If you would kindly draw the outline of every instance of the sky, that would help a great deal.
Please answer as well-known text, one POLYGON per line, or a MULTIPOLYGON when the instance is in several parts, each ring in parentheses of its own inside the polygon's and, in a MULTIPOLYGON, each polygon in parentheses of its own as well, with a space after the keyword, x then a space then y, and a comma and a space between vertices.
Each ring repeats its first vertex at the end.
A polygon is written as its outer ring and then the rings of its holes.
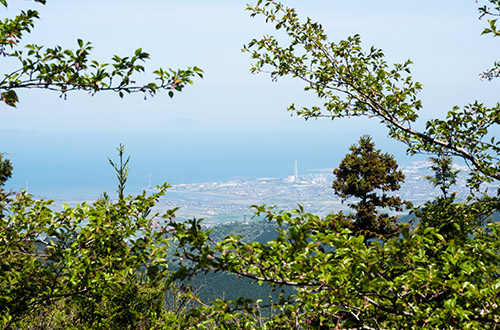
MULTIPOLYGON (((267 34, 280 36, 271 25, 245 11, 247 1, 233 0, 203 1, 140 0, 74 1, 50 0, 43 6, 29 1, 11 0, 8 9, 0 8, 0 17, 13 16, 22 8, 35 7, 42 17, 25 41, 51 46, 58 45, 67 48, 76 48, 78 37, 94 45, 93 58, 106 62, 115 54, 126 57, 140 47, 152 55, 145 68, 150 72, 159 67, 176 69, 195 65, 205 70, 205 76, 171 99, 164 92, 146 100, 140 94, 121 98, 111 93, 98 94, 92 97, 83 92, 70 93, 65 101, 55 92, 28 90, 19 92, 21 102, 15 110, 0 104, 0 148, 14 163, 14 175, 8 186, 15 189, 28 185, 31 192, 46 197, 65 195, 94 196, 99 191, 114 189, 114 174, 106 158, 116 159, 116 147, 122 142, 131 156, 129 185, 132 193, 147 185, 150 175, 153 184, 198 182, 247 177, 282 177, 292 174, 296 159, 301 173, 316 169, 336 167, 350 146, 363 134, 371 134, 380 148, 395 155, 402 164, 414 160, 405 156, 405 146, 387 138, 387 130, 376 120, 359 119, 303 121, 285 110, 292 103, 305 106, 316 104, 314 95, 305 93, 300 82, 285 77, 273 83, 267 75, 252 75, 249 71, 252 61, 249 54, 240 51, 250 40, 267 34)), ((498 60, 499 44, 497 40, 480 34, 487 21, 478 21, 477 4, 474 0, 454 1, 340 0, 284 1, 287 6, 294 7, 302 18, 309 17, 322 24, 332 42, 360 33, 364 46, 382 48, 389 63, 413 59, 413 78, 423 83, 421 120, 443 116, 455 105, 463 105, 479 100, 489 106, 497 103, 498 82, 480 81, 478 74, 498 60)), ((10 65, 4 57, 1 72, 10 65)))

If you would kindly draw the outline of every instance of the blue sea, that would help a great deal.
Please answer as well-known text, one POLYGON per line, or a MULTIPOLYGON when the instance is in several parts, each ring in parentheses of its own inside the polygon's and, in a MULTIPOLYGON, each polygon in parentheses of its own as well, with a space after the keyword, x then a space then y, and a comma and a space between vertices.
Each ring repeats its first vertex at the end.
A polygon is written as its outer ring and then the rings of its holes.
MULTIPOLYGON (((37 197, 61 200, 95 200, 105 191, 113 196, 116 189, 116 179, 114 171, 107 160, 108 156, 117 162, 118 158, 116 147, 122 142, 125 146, 125 153, 130 156, 130 173, 127 185, 127 194, 138 194, 150 183, 154 186, 167 182, 174 184, 219 181, 246 178, 268 177, 283 178, 293 174, 295 161, 297 161, 299 173, 312 173, 319 169, 334 169, 347 152, 350 145, 356 142, 360 134, 355 131, 341 139, 338 134, 329 134, 309 130, 306 135, 299 131, 275 134, 269 131, 235 134, 230 136, 226 134, 198 135, 162 135, 156 139, 154 134, 149 134, 147 139, 137 134, 128 134, 121 138, 114 136, 102 137, 94 137, 90 134, 83 136, 21 134, 10 140, 2 146, 2 151, 7 153, 4 157, 11 159, 14 167, 14 174, 6 187, 15 190, 26 189, 37 197)), ((374 137, 378 148, 395 155, 396 159, 403 165, 413 160, 406 156, 404 145, 388 139, 382 134, 374 137)))

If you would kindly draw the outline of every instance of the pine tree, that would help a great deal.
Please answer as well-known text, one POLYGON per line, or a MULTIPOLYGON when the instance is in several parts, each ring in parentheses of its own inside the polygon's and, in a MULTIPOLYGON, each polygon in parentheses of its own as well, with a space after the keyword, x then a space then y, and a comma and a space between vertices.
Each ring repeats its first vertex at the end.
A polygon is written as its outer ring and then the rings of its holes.
POLYGON ((386 208, 396 211, 402 211, 405 202, 399 197, 386 194, 390 192, 394 192, 400 190, 400 184, 405 179, 402 171, 398 170, 398 166, 393 156, 376 149, 371 137, 365 135, 360 138, 359 145, 353 145, 348 149, 352 152, 347 154, 333 173, 336 178, 333 182, 332 187, 337 195, 343 199, 355 198, 359 201, 348 205, 356 212, 350 216, 351 221, 344 224, 356 234, 364 234, 366 240, 373 238, 387 238, 398 234, 400 226, 397 221, 397 216, 390 216, 385 213, 379 213, 378 208, 386 208))

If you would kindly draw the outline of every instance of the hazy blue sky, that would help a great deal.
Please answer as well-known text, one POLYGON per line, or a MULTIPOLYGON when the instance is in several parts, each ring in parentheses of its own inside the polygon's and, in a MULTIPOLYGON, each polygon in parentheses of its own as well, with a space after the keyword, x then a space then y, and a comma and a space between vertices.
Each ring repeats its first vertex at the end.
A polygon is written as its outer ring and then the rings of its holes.
MULTIPOLYGON (((290 103, 309 105, 315 102, 314 96, 302 92, 303 85, 287 78, 272 83, 266 75, 250 75, 251 58, 240 49, 253 38, 275 33, 273 26, 265 24, 261 17, 251 18, 245 9, 247 1, 233 0, 217 1, 121 0, 49 1, 46 6, 35 6, 42 14, 27 42, 75 48, 77 37, 93 42, 95 58, 105 61, 113 54, 124 56, 141 47, 153 57, 146 67, 151 71, 158 67, 177 68, 196 65, 205 70, 205 78, 171 99, 164 93, 144 102, 142 95, 132 95, 120 100, 116 94, 101 94, 91 97, 83 93, 71 93, 65 101, 56 93, 40 91, 20 91, 21 102, 16 110, 0 106, 0 151, 12 154, 15 170, 12 187, 24 186, 27 180, 35 193, 72 189, 112 189, 113 175, 105 156, 115 156, 114 147, 123 142, 131 156, 131 185, 145 186, 150 173, 155 184, 166 180, 174 183, 221 179, 239 176, 283 176, 293 171, 293 161, 298 159, 300 170, 335 167, 352 143, 365 133, 375 135, 379 147, 395 154, 405 163, 404 146, 385 139, 386 130, 376 120, 304 121, 287 113, 286 108, 290 103)), ((422 119, 443 115, 454 105, 463 105, 477 99, 491 105, 497 101, 498 82, 481 82, 477 74, 498 60, 499 42, 488 36, 479 37, 486 22, 478 20, 477 5, 473 0, 412 1, 334 0, 283 1, 297 10, 302 18, 308 16, 322 23, 332 42, 359 33, 366 47, 373 45, 384 50, 389 62, 401 62, 409 58, 414 61, 413 76, 424 85, 422 119)), ((0 17, 12 16, 20 9, 34 3, 12 0, 7 11, 0 7, 0 17)), ((1 67, 6 68, 9 64, 3 57, 1 67)))

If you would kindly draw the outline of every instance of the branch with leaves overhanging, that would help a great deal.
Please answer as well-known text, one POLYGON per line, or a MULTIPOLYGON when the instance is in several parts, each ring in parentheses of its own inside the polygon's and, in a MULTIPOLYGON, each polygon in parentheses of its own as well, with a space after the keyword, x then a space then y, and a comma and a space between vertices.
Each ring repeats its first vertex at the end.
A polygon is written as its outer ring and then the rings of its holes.
MULTIPOLYGON (((151 57, 140 48, 136 50, 133 56, 122 57, 114 55, 110 63, 100 63, 90 58, 91 44, 78 39, 78 48, 74 50, 67 49, 57 46, 50 48, 34 44, 29 44, 21 48, 21 41, 24 34, 30 33, 36 19, 39 19, 39 13, 34 10, 22 11, 16 18, 0 21, 0 54, 5 58, 16 60, 18 69, 3 75, 0 79, 0 100, 10 106, 15 106, 19 101, 16 91, 22 89, 45 89, 60 92, 62 97, 66 97, 68 92, 79 90, 87 91, 92 95, 98 92, 109 91, 118 93, 120 97, 132 93, 143 93, 144 97, 151 96, 162 90, 167 90, 170 97, 174 97, 174 92, 180 92, 188 84, 193 84, 193 77, 203 77, 203 71, 196 66, 177 70, 159 68, 153 72, 155 77, 154 81, 142 84, 136 82, 136 74, 145 72, 143 63, 151 57)), ((1 0, 0 5, 7 6, 7 0, 1 0)), ((45 1, 38 0, 37 1, 45 5, 45 1)))
POLYGON ((306 82, 305 90, 314 92, 324 105, 298 109, 293 103, 288 109, 307 119, 322 117, 335 118, 355 116, 376 117, 388 127, 390 136, 407 144, 409 153, 427 153, 440 154, 445 153, 462 158, 475 171, 468 182, 476 189, 483 180, 500 180, 500 166, 497 160, 500 144, 491 134, 491 129, 499 126, 500 105, 488 108, 477 102, 465 107, 461 110, 457 107, 450 111, 444 120, 431 120, 427 122, 425 131, 417 131, 411 126, 418 120, 418 111, 423 107, 417 95, 422 88, 421 84, 412 80, 410 68, 411 60, 390 67, 386 62, 382 51, 373 47, 366 51, 362 48, 360 36, 356 35, 336 43, 329 42, 321 25, 308 19, 304 22, 300 21, 295 9, 289 8, 278 2, 269 0, 259 0, 255 6, 247 6, 252 16, 263 15, 267 22, 274 23, 277 30, 284 30, 290 40, 284 47, 276 38, 269 36, 252 40, 243 50, 249 52, 255 61, 250 71, 254 73, 267 72, 275 79, 288 75, 306 82))
MULTIPOLYGON (((483 30, 482 34, 491 34, 495 37, 500 36, 500 31, 497 27, 497 21, 500 14, 500 0, 487 0, 488 4, 478 8, 480 14, 479 19, 481 19, 485 17, 492 18, 487 20, 489 26, 483 30)), ((500 62, 497 60, 492 68, 485 71, 480 74, 481 79, 485 79, 490 80, 500 77, 500 62)))

